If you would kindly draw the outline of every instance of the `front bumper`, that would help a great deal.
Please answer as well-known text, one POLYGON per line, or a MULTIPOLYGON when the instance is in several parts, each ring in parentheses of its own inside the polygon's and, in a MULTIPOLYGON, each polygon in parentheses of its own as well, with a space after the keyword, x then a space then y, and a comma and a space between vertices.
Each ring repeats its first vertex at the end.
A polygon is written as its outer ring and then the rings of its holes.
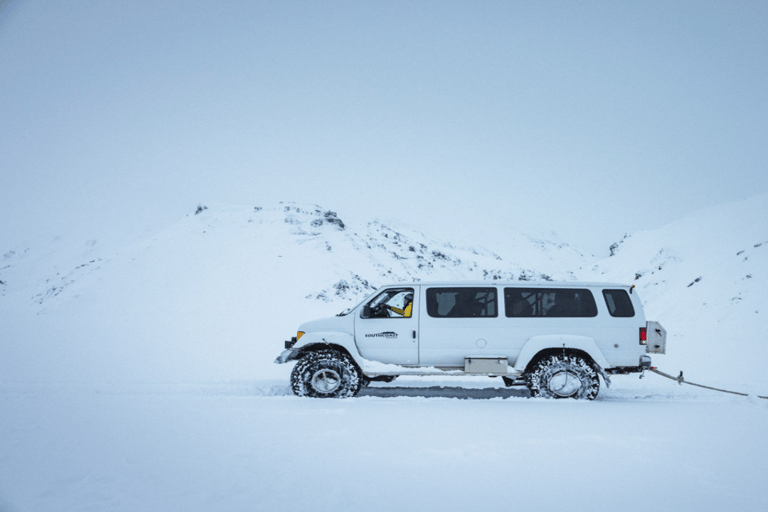
POLYGON ((275 359, 274 364, 284 364, 292 360, 296 359, 299 351, 296 349, 290 348, 285 350, 275 359))

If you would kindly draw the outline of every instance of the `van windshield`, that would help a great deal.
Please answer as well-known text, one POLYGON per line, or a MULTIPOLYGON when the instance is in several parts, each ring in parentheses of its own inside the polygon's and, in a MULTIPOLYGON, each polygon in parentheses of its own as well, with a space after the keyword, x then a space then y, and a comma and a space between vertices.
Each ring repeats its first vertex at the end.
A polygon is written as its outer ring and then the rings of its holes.
POLYGON ((356 309, 372 295, 372 293, 364 298, 358 303, 353 307, 349 308, 346 309, 336 315, 340 317, 348 315, 351 312, 356 309))

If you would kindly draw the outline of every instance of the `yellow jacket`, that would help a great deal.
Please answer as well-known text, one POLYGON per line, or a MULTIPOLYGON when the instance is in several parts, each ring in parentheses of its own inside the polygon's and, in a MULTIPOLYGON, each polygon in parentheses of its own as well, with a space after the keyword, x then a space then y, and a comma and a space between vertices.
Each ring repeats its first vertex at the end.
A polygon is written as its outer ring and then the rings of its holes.
POLYGON ((389 309, 394 312, 403 316, 404 317, 411 317, 412 309, 412 302, 409 302, 404 309, 402 309, 394 307, 390 307, 389 309))

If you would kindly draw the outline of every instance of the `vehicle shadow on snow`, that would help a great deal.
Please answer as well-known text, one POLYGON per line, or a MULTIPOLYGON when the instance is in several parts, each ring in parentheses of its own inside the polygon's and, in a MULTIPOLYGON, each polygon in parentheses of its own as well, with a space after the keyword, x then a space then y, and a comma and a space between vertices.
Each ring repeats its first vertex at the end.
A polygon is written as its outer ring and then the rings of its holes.
POLYGON ((516 398, 530 398, 530 392, 524 388, 471 388, 436 386, 430 387, 368 387, 361 389, 357 396, 362 397, 366 396, 383 398, 406 397, 427 397, 469 399, 516 398))

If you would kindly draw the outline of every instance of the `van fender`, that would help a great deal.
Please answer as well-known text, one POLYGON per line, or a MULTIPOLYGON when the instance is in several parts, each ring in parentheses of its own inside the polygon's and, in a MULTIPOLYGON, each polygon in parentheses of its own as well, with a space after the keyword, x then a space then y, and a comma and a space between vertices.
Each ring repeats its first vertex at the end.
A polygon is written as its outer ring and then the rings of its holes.
POLYGON ((527 366, 536 355, 543 350, 548 349, 574 349, 582 351, 589 355, 598 366, 602 375, 602 369, 609 366, 608 361, 597 346, 593 338, 584 336, 570 335, 542 335, 540 336, 534 336, 528 339, 515 362, 514 369, 520 372, 524 372, 527 366))
POLYGON ((285 351, 286 352, 290 351, 292 353, 283 358, 286 362, 292 360, 298 359, 306 352, 326 347, 338 350, 341 348, 349 354, 358 366, 362 367, 364 359, 360 355, 352 335, 348 333, 336 331, 318 331, 304 334, 301 338, 292 348, 285 351))

